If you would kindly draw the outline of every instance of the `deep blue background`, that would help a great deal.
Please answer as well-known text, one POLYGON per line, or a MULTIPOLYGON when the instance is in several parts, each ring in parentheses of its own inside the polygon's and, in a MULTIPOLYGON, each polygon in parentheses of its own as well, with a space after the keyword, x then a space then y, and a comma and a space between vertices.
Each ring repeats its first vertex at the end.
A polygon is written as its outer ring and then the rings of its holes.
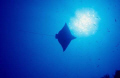
POLYGON ((113 78, 113 74, 114 75, 116 70, 120 70, 120 45, 119 47, 120 41, 120 4, 119 0, 0 0, 0 78, 99 78, 106 74, 108 74, 113 78), (82 9, 83 8, 91 8, 95 10, 99 16, 100 20, 96 34, 86 37, 84 37, 78 38, 72 41, 65 52, 62 52, 62 49, 60 45, 56 39, 52 36, 48 36, 31 33, 28 32, 32 32, 39 33, 41 34, 54 35, 64 26, 65 22, 69 24, 70 18, 74 16, 76 10, 82 9), (115 21, 116 18, 116 23, 115 21))

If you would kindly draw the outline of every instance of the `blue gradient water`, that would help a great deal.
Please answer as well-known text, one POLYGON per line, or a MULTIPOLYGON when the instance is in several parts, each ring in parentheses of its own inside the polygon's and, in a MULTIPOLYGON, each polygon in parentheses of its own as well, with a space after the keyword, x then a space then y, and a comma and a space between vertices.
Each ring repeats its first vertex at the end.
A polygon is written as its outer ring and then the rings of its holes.
POLYGON ((109 74, 111 78, 113 78, 113 74, 114 75, 116 70, 120 70, 120 45, 119 47, 120 41, 120 15, 119 17, 120 9, 120 4, 119 0, 50 0, 10 0, 1 0, 0 3, 0 78, 99 78, 106 74, 109 74), (75 16, 75 11, 84 8, 91 8, 95 10, 99 16, 101 20, 100 20, 98 25, 98 29, 94 35, 91 35, 87 37, 80 37, 72 41, 64 53, 62 50, 61 46, 55 38, 54 36, 45 36, 48 35, 54 35, 59 32, 60 29, 64 26, 65 22, 69 23, 71 17, 75 16), (47 34, 45 35, 39 35, 41 34, 47 34), (33 33, 28 33, 30 32, 35 32, 33 33), (35 33, 39 33, 40 34, 35 34, 35 33))

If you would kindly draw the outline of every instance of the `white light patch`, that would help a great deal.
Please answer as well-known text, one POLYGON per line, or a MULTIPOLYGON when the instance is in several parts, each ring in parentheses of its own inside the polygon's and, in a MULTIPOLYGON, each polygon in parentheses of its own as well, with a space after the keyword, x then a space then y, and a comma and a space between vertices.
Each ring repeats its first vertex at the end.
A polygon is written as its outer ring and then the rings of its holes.
POLYGON ((73 35, 77 37, 80 36, 87 36, 91 35, 95 33, 98 27, 98 25, 97 27, 98 21, 99 19, 94 10, 90 9, 89 10, 85 9, 84 9, 80 11, 76 11, 75 17, 74 17, 70 19, 69 27, 73 35))

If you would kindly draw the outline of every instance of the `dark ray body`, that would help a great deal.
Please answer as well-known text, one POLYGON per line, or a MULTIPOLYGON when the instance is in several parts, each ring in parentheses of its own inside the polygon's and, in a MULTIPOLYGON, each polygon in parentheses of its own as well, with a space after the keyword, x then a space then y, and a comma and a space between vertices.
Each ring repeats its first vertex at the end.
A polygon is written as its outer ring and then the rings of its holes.
POLYGON ((70 31, 66 23, 65 23, 64 27, 59 31, 59 33, 55 35, 55 38, 59 40, 58 41, 61 45, 63 49, 63 51, 65 51, 71 41, 72 40, 76 38, 76 37, 73 36, 70 31))

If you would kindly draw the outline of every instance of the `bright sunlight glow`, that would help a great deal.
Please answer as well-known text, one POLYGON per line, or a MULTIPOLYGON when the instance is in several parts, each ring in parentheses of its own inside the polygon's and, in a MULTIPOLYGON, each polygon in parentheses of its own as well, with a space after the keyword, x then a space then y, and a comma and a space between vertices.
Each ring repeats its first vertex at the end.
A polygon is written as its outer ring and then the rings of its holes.
POLYGON ((73 35, 77 37, 82 36, 87 36, 91 35, 95 33, 98 27, 98 24, 97 26, 99 19, 99 18, 93 9, 82 9, 84 10, 80 10, 76 11, 75 17, 73 17, 71 18, 69 23, 69 27, 73 35))

